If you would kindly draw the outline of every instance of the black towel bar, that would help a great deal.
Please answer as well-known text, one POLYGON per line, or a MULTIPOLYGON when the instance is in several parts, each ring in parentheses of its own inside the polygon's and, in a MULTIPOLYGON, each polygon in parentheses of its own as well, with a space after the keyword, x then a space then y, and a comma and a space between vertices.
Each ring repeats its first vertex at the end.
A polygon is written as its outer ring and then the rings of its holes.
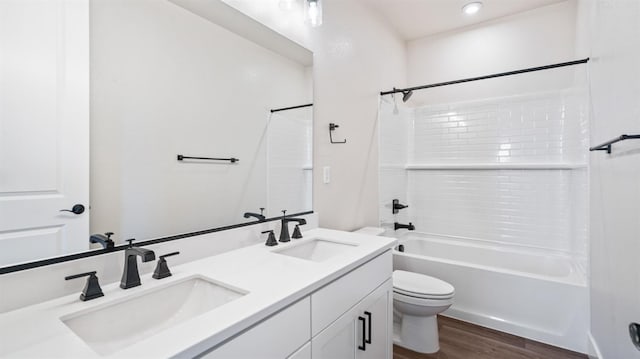
POLYGON ((629 139, 640 139, 640 135, 632 135, 622 134, 622 135, 618 137, 606 142, 596 146, 590 148, 589 150, 592 151, 607 151, 610 155, 611 151, 611 145, 615 143, 629 139))
POLYGON ((186 159, 206 160, 219 161, 228 161, 232 163, 236 163, 240 160, 236 158, 217 158, 199 157, 195 157, 180 155, 181 154, 177 155, 177 159, 178 161, 182 161, 186 159))

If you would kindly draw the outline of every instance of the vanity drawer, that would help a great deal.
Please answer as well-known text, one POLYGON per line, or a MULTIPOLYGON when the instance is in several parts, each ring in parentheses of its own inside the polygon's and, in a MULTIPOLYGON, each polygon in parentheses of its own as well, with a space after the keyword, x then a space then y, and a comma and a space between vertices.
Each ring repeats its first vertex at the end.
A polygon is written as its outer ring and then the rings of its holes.
POLYGON ((311 296, 311 335, 314 336, 325 328, 392 276, 392 259, 391 250, 387 251, 315 292, 311 296))
POLYGON ((285 358, 295 352, 310 340, 310 300, 308 296, 257 324, 218 347, 198 357, 203 358, 249 358, 280 359, 285 358))

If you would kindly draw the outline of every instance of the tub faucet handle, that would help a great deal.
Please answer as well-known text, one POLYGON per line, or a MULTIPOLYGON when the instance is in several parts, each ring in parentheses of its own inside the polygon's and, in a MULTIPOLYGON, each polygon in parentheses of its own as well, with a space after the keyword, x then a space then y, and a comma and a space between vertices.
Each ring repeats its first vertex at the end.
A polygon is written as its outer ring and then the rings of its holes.
POLYGON ((397 214, 401 209, 407 208, 410 206, 402 204, 401 204, 398 199, 393 199, 392 202, 392 212, 393 214, 397 214))

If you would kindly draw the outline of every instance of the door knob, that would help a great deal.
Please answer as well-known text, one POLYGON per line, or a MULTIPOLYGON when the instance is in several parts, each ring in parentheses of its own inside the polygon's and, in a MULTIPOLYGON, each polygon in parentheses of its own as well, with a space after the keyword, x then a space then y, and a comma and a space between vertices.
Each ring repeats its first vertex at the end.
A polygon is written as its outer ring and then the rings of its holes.
POLYGON ((73 206, 71 210, 65 209, 59 211, 62 212, 71 212, 77 215, 82 214, 85 210, 85 209, 84 205, 80 204, 77 204, 73 206))

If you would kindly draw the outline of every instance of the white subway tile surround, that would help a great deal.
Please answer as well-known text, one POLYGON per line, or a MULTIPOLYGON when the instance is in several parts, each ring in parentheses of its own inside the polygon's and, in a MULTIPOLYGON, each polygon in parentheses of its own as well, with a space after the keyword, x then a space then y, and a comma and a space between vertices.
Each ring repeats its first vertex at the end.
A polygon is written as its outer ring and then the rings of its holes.
POLYGON ((581 258, 586 255, 586 224, 587 208, 585 198, 587 191, 588 109, 585 93, 574 89, 442 105, 433 105, 410 109, 404 108, 397 114, 393 114, 393 102, 382 100, 380 108, 380 216, 382 225, 411 221, 416 225, 416 230, 421 232, 553 249, 574 254, 581 258), (411 206, 394 217, 390 210, 391 198, 398 198, 411 206))
POLYGON ((585 146, 588 138, 587 108, 584 94, 574 91, 566 91, 500 98, 438 106, 428 106, 415 109, 412 133, 409 137, 413 145, 410 154, 410 163, 467 163, 471 162, 494 163, 516 162, 527 163, 586 162, 585 146))

